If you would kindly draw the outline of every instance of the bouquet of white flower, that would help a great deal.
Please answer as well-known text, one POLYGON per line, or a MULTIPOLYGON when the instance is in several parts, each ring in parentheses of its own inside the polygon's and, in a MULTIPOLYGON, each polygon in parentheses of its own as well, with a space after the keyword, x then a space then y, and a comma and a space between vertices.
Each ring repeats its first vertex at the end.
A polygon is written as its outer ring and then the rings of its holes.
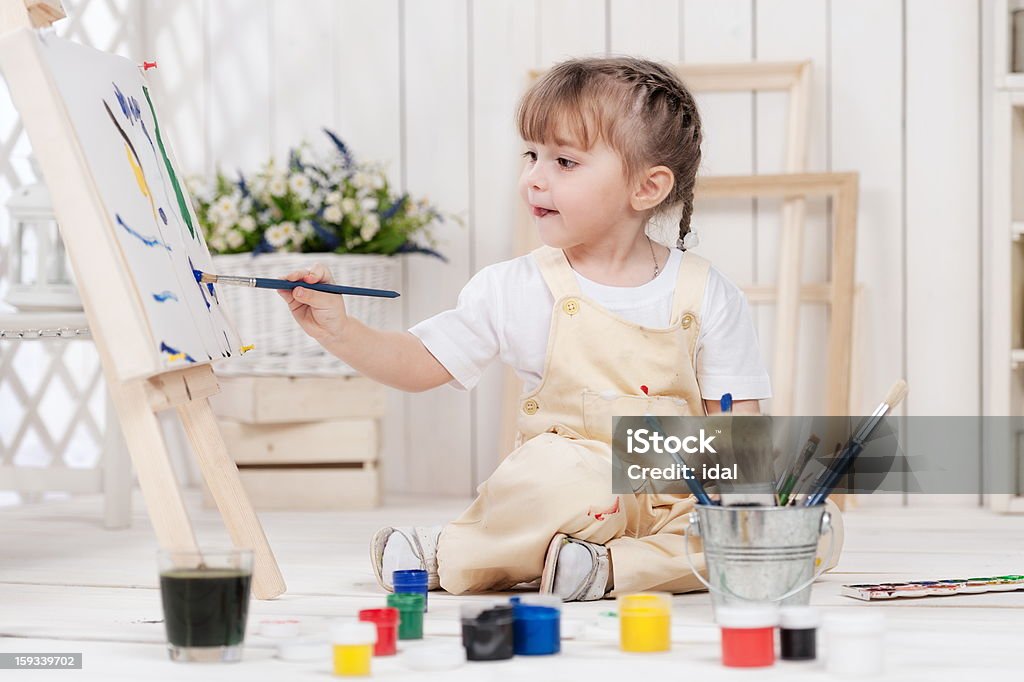
MULTIPOLYGON (((391 191, 383 168, 377 164, 355 162, 347 147, 333 132, 324 129, 333 144, 333 152, 318 158, 306 142, 291 150, 287 167, 281 167, 272 159, 257 172, 247 177, 240 171, 234 181, 218 170, 214 178, 194 177, 189 179, 189 188, 210 249, 216 254, 283 252, 320 252, 378 254, 422 252, 444 259, 435 249, 430 227, 446 218, 424 198, 415 200, 406 194, 396 194, 391 191)), ((457 216, 447 216, 457 222, 462 222, 457 216)))

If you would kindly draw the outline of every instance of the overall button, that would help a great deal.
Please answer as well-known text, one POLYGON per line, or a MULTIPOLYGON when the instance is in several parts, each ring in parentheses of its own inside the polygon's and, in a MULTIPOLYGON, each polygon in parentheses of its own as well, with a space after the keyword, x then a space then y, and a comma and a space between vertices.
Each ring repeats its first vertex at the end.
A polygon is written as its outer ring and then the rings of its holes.
POLYGON ((569 314, 570 316, 578 313, 580 308, 579 302, 575 299, 570 298, 565 301, 562 306, 565 313, 569 314))
POLYGON ((539 405, 536 400, 531 398, 526 400, 523 404, 523 411, 528 415, 532 415, 536 413, 539 409, 539 405))
POLYGON ((682 317, 681 321, 681 325, 683 329, 689 329, 695 320, 695 316, 691 313, 685 313, 682 317))

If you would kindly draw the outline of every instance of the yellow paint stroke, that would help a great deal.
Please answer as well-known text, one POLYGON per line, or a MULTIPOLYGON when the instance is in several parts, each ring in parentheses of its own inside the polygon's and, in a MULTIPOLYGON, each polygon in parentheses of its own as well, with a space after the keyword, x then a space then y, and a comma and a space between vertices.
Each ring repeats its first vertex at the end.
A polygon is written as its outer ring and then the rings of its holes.
POLYGON ((243 345, 240 349, 241 353, 244 354, 251 350, 255 349, 255 344, 251 344, 247 345, 243 345))
POLYGON ((167 357, 168 361, 174 361, 181 360, 185 358, 185 352, 178 352, 180 353, 171 354, 167 357))
POLYGON ((131 166, 141 193, 148 199, 155 223, 157 220, 157 214, 151 191, 148 184, 141 167, 137 162, 128 144, 125 142, 125 149, 128 160, 131 166))

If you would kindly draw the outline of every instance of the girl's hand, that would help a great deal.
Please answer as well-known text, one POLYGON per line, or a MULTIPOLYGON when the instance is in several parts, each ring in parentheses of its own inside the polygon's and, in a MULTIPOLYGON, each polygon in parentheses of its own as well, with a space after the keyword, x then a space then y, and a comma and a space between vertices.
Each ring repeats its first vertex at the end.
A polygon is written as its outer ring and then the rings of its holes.
MULTIPOLYGON (((322 344, 330 340, 339 338, 349 319, 346 312, 343 295, 331 294, 297 286, 294 290, 277 290, 288 305, 293 317, 307 334, 322 344)), ((333 283, 331 275, 324 265, 317 263, 308 270, 301 270, 290 273, 283 278, 289 281, 302 281, 308 283, 333 283)))

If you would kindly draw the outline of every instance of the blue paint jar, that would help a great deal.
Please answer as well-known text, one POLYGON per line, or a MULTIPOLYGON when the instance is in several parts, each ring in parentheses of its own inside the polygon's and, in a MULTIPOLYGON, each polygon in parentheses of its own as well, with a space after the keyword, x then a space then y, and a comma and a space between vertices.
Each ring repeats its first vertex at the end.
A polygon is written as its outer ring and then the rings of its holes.
POLYGON ((420 569, 413 569, 409 570, 397 570, 393 572, 392 581, 395 593, 418 593, 423 595, 424 599, 424 612, 428 611, 428 571, 420 569))
POLYGON ((558 598, 545 595, 532 595, 524 598, 513 597, 509 600, 513 604, 514 626, 514 649, 516 655, 548 655, 560 653, 560 616, 561 602, 558 598))

